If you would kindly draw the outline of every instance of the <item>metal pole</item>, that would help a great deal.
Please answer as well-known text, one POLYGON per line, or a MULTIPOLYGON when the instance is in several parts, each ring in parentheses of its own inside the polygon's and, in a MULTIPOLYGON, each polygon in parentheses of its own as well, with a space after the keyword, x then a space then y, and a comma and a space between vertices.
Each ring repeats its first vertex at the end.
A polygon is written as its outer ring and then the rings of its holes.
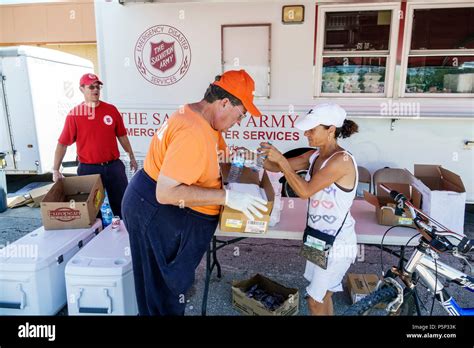
POLYGON ((5 167, 6 169, 5 153, 0 153, 0 213, 6 211, 7 207, 7 189, 6 174, 5 167))

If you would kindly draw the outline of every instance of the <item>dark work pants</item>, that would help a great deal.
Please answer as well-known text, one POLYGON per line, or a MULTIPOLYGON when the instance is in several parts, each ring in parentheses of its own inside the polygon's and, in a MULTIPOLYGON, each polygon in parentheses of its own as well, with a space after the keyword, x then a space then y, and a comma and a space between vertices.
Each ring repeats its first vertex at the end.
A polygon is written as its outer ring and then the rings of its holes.
POLYGON ((218 215, 212 216, 200 213, 188 208, 181 208, 171 205, 164 205, 157 202, 155 194, 156 182, 147 175, 144 171, 140 170, 133 177, 126 190, 122 205, 123 216, 124 222, 129 234, 137 301, 140 315, 184 315, 186 301, 185 296, 195 280, 195 270, 209 246, 213 235, 217 227, 218 215))
POLYGON ((125 166, 121 160, 117 160, 106 165, 90 164, 80 163, 77 170, 78 175, 83 175, 100 174, 102 182, 107 193, 109 201, 113 214, 122 217, 121 206, 122 201, 126 188, 128 184, 128 180, 125 171, 125 166))

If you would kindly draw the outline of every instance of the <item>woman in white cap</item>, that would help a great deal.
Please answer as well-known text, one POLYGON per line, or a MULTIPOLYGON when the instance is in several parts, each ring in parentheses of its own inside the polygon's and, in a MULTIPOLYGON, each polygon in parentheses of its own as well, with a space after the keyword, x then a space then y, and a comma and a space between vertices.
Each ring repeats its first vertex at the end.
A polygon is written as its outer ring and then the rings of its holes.
POLYGON ((294 191, 300 198, 309 199, 306 231, 316 231, 319 237, 310 241, 314 243, 321 243, 323 250, 327 242, 332 245, 327 257, 321 266, 307 260, 304 276, 310 283, 306 289, 308 296, 307 300, 309 309, 312 315, 333 315, 332 293, 342 291, 341 282, 345 274, 355 259, 357 252, 356 236, 354 230, 355 222, 350 213, 350 208, 355 196, 358 179, 357 165, 354 156, 337 144, 337 138, 347 138, 359 130, 357 124, 347 119, 345 110, 337 104, 319 104, 298 120, 294 126, 303 131, 311 146, 319 149, 309 151, 298 157, 287 159, 273 146, 268 143, 262 143, 260 150, 265 160, 265 168, 270 171, 281 171, 294 191), (309 171, 304 180, 296 172, 305 169, 309 171))

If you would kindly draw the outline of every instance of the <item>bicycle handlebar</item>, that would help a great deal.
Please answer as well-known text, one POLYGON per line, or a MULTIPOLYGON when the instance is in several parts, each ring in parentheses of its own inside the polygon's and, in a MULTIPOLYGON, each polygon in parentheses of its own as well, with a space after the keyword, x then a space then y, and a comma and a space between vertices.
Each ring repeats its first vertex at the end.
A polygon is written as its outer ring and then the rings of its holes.
MULTIPOLYGON (((420 217, 420 213, 427 218, 432 220, 429 216, 415 208, 407 198, 405 195, 396 191, 391 189, 383 184, 378 185, 391 196, 390 197, 397 203, 407 207, 416 215, 412 218, 420 217)), ((446 240, 448 242, 460 252, 465 254, 473 250, 474 246, 474 241, 451 231, 441 233, 444 235, 450 235, 456 238, 461 239, 457 246, 455 246, 450 242, 446 240), (462 236, 462 239, 458 238, 462 236)), ((435 229, 433 234, 427 231, 433 238, 442 238, 441 235, 438 237, 435 229)))
POLYGON ((464 254, 468 253, 472 250, 473 250, 474 245, 474 241, 465 237, 461 240, 461 241, 457 246, 458 251, 464 254))
POLYGON ((394 190, 392 190, 388 187, 383 184, 380 184, 379 186, 390 195, 391 198, 398 203, 403 202, 403 203, 407 201, 407 198, 402 194, 394 190))

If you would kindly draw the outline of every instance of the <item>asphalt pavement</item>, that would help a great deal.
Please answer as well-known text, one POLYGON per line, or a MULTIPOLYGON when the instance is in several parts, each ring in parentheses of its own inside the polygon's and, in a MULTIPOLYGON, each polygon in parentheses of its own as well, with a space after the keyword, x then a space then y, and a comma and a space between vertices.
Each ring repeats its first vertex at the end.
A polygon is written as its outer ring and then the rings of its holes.
MULTIPOLYGON (((247 279, 258 273, 263 275, 285 286, 298 289, 300 294, 299 314, 307 316, 308 312, 304 297, 307 282, 303 277, 305 260, 298 255, 300 241, 248 238, 234 244, 228 245, 218 251, 218 259, 222 267, 222 278, 218 278, 216 272, 212 273, 207 309, 207 315, 242 315, 232 307, 232 293, 231 289, 233 281, 247 279)), ((0 214, 0 246, 11 243, 42 225, 40 212, 40 208, 19 207, 0 214)), ((396 265, 398 261, 397 257, 381 251, 375 246, 364 245, 360 247, 360 252, 357 261, 350 267, 349 272, 356 273, 374 273, 379 275, 391 265, 396 265)), ((201 315, 201 308, 204 288, 205 270, 205 257, 197 268, 195 283, 187 295, 186 315, 201 315)), ((448 289, 460 305, 466 307, 474 307, 474 293, 462 289, 451 284, 448 289)), ((333 300, 336 315, 343 313, 351 303, 350 297, 346 291, 334 293, 333 300)), ((474 238, 474 206, 467 206, 465 224, 465 232, 470 238, 474 238)), ((432 295, 419 285, 421 299, 426 308, 422 309, 425 315, 431 311, 432 295)), ((9 182, 9 192, 13 192, 19 189, 32 179, 26 178, 17 178, 9 182)), ((451 256, 442 255, 440 260, 460 269, 462 265, 459 260, 451 256)), ((436 303, 432 314, 439 315, 446 315, 445 311, 436 303)), ((51 177, 45 176, 35 177, 35 181, 48 181, 51 177)), ((67 314, 66 308, 59 314, 67 314)), ((408 255, 412 248, 407 248, 408 255)))

